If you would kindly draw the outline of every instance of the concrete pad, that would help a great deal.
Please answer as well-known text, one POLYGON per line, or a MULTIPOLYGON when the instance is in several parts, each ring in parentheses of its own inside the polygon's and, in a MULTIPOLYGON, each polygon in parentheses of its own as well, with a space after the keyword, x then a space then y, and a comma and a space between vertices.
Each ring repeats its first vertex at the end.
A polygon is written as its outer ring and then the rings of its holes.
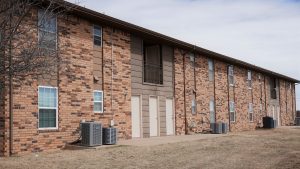
POLYGON ((118 145, 140 146, 152 146, 164 144, 182 142, 193 141, 198 140, 214 138, 228 136, 228 134, 196 134, 194 135, 188 135, 170 136, 153 137, 149 138, 139 138, 128 140, 122 140, 118 141, 118 145))

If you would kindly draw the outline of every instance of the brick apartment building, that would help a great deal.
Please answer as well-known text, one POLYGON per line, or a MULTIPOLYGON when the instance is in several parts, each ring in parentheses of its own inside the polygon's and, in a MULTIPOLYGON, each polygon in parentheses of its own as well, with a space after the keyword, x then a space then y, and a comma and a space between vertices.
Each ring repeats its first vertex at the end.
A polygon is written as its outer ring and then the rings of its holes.
MULTIPOLYGON (((79 6, 73 9, 73 14, 65 18, 53 17, 50 23, 55 24, 54 34, 56 45, 67 44, 60 53, 61 58, 69 61, 68 66, 62 66, 57 69, 57 76, 52 82, 27 78, 22 87, 14 84, 13 127, 12 150, 14 154, 22 154, 26 152, 37 152, 46 150, 63 148, 66 144, 74 141, 79 138, 79 125, 82 120, 89 121, 99 121, 106 127, 113 122, 118 131, 118 138, 125 139, 172 135, 180 135, 190 133, 200 133, 210 129, 210 123, 221 122, 229 123, 230 132, 248 130, 253 130, 262 125, 262 116, 271 116, 277 119, 278 125, 284 126, 293 124, 296 111, 295 86, 299 81, 293 78, 282 75, 233 58, 216 53, 146 29, 79 6)), ((0 134, 0 153, 3 157, 9 154, 9 98, 8 91, 4 90, 1 95, 0 134)), ((34 9, 26 22, 38 23, 40 9, 34 9)), ((41 30, 33 26, 27 36, 38 40, 38 34, 41 30)))

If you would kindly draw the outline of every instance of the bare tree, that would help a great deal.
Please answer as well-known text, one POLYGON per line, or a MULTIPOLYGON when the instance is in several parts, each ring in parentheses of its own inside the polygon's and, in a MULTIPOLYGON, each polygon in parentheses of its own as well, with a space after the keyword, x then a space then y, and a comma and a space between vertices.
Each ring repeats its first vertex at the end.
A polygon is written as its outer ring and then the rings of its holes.
MULTIPOLYGON (((12 141, 13 133, 12 129, 13 123, 13 87, 16 83, 20 85, 25 79, 37 79, 39 78, 51 80, 52 76, 56 76, 59 65, 63 62, 59 54, 62 46, 62 44, 58 45, 57 30, 57 18, 63 17, 73 6, 62 0, 0 0, 0 80, 0 94, 4 92, 8 92, 9 98, 10 134, 10 155, 12 152, 12 141)), ((0 96, 0 102, 2 100, 0 96)))

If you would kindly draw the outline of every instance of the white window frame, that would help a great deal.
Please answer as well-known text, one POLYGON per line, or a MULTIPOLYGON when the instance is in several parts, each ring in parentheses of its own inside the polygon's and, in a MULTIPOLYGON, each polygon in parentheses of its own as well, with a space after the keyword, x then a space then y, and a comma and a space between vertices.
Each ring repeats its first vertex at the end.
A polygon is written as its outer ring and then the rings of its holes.
MULTIPOLYGON (((56 31, 54 33, 53 31, 49 31, 45 29, 40 28, 39 21, 40 21, 39 18, 39 13, 40 11, 44 11, 44 13, 43 17, 44 17, 48 14, 45 15, 45 11, 47 14, 47 11, 46 11, 42 9, 39 9, 38 12, 38 29, 37 27, 38 31, 38 44, 39 48, 51 50, 57 50, 58 44, 58 27, 57 16, 54 14, 53 14, 55 18, 56 27, 56 31), (41 46, 40 45, 40 31, 48 33, 53 33, 53 34, 55 33, 55 47, 54 49, 41 46)), ((51 11, 48 11, 48 13, 49 12, 51 11)))
POLYGON ((38 130, 57 130, 58 128, 58 87, 44 86, 38 86, 38 130), (40 92, 39 92, 41 87, 42 88, 56 89, 56 107, 54 108, 55 107, 48 108, 50 107, 40 107, 39 104, 40 92), (50 127, 40 128, 39 125, 40 111, 39 111, 40 109, 56 109, 56 127, 50 127))
POLYGON ((211 118, 211 114, 213 113, 214 114, 214 118, 213 122, 215 123, 216 119, 215 108, 215 103, 214 99, 210 99, 209 105, 210 119, 210 123, 212 123, 211 118))
POLYGON ((214 79, 214 61, 212 59, 208 59, 208 64, 209 76, 209 81, 213 81, 214 79), (212 80, 210 77, 211 77, 210 74, 212 74, 212 80))
POLYGON ((249 117, 249 121, 252 122, 254 121, 254 116, 253 107, 253 103, 249 103, 248 106, 249 117), (252 121, 250 117, 251 116, 252 113, 252 121))
POLYGON ((229 103, 229 107, 230 117, 228 118, 230 118, 230 122, 236 122, 236 118, 235 105, 234 101, 230 101, 229 103), (231 113, 233 113, 234 117, 234 119, 231 119, 230 116, 231 118, 231 113))
POLYGON ((103 43, 103 30, 102 26, 94 24, 92 30, 93 28, 93 45, 95 46, 102 47, 103 43), (95 36, 100 37, 101 37, 101 42, 100 46, 95 44, 95 36), (97 27, 101 29, 100 31, 101 33, 100 32, 101 35, 100 36, 95 34, 95 27, 97 27))
POLYGON ((104 103, 103 91, 101 90, 94 90, 93 93, 93 112, 96 113, 103 113, 104 103), (94 97, 95 92, 100 92, 102 96, 101 98, 103 99, 100 101, 95 101, 95 95, 94 97), (95 103, 102 103, 101 111, 95 111, 94 109, 95 103))
POLYGON ((252 71, 250 70, 248 70, 247 75, 247 80, 248 84, 246 85, 248 85, 248 89, 252 89, 252 71))
POLYGON ((229 65, 231 66, 228 66, 228 82, 230 86, 234 86, 235 81, 234 78, 234 69, 233 65, 229 65), (230 83, 230 78, 232 78, 232 83, 230 83))

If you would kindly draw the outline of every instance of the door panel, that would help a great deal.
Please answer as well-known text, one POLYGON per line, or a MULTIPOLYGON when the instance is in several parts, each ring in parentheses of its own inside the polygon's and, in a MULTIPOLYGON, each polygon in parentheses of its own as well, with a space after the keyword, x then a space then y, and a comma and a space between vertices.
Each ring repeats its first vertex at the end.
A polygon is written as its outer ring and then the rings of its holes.
POLYGON ((131 103, 132 117, 131 115, 132 121, 132 137, 137 138, 139 138, 141 135, 140 118, 141 120, 140 116, 141 115, 140 106, 140 97, 138 96, 132 96, 131 103))
POLYGON ((166 131, 167 133, 165 134, 170 135, 174 135, 174 118, 173 103, 173 99, 166 99, 166 131))
POLYGON ((158 136, 158 101, 157 97, 150 97, 149 100, 149 110, 150 126, 150 136, 158 136))

